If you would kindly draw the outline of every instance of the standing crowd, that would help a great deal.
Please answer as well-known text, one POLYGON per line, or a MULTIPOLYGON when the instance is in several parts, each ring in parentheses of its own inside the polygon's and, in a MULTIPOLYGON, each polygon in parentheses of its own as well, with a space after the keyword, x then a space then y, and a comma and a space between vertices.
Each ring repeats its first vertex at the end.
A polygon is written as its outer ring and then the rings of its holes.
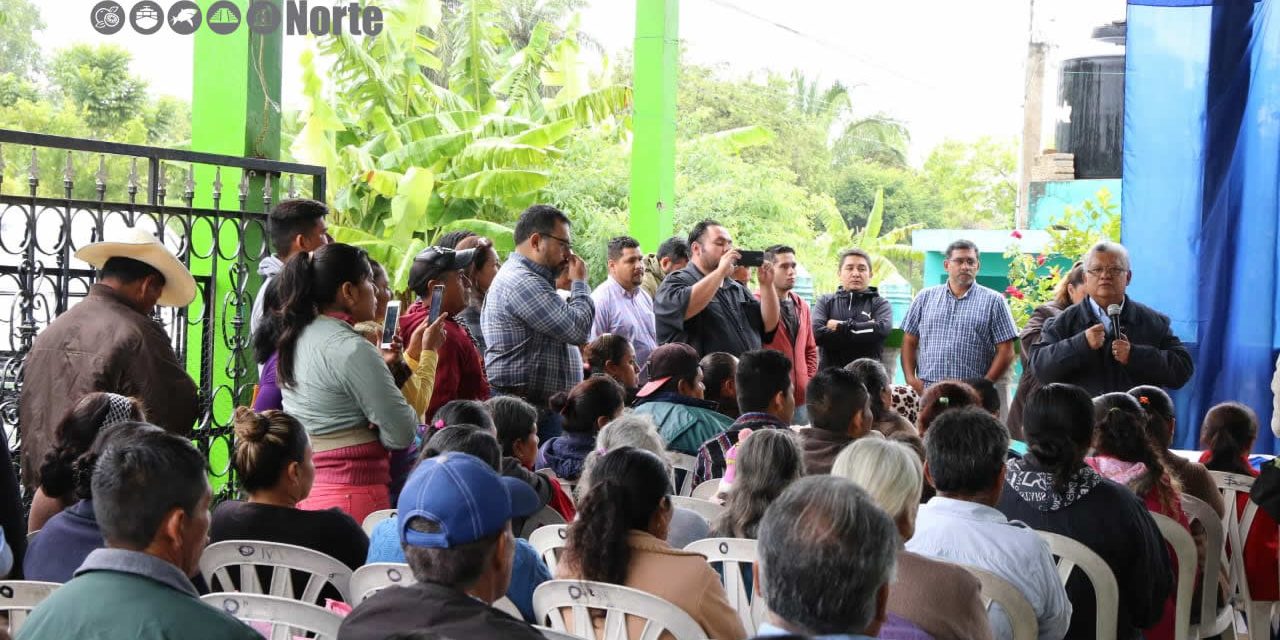
MULTIPOLYGON (((212 507, 204 456, 189 443, 203 401, 152 314, 156 305, 187 305, 197 292, 191 274, 155 238, 139 230, 76 252, 98 272, 89 294, 38 335, 27 359, 20 406, 23 490, 34 496, 28 518, 19 506, 0 510, 5 543, 0 563, 10 576, 65 584, 31 613, 18 638, 253 638, 256 632, 196 598, 209 588, 196 572, 207 543, 258 539, 317 550, 354 569, 373 562, 407 562, 416 584, 384 589, 353 608, 338 634, 343 640, 399 637, 538 638, 532 592, 549 579, 585 580, 631 586, 682 608, 712 639, 749 637, 714 568, 685 545, 711 536, 757 540, 758 555, 748 584, 769 606, 759 637, 1011 639, 1012 622, 999 605, 985 606, 974 568, 1004 579, 1032 604, 1041 639, 1093 637, 1096 614, 1092 586, 1079 574, 1062 583, 1042 530, 1079 541, 1106 561, 1119 586, 1118 637, 1172 639, 1176 564, 1151 514, 1170 517, 1202 542, 1204 533, 1183 516, 1183 495, 1226 509, 1208 469, 1256 476, 1246 459, 1259 425, 1249 407, 1224 403, 1203 418, 1204 457, 1194 462, 1169 451, 1177 421, 1167 392, 1188 382, 1193 363, 1164 316, 1125 294, 1133 275, 1124 246, 1099 242, 1064 277, 1056 296, 1019 331, 1001 294, 978 284, 979 247, 959 239, 946 250, 947 281, 919 292, 902 322, 901 385, 886 360, 894 313, 873 285, 872 255, 853 247, 838 256, 839 289, 810 304, 795 293, 798 263, 792 246, 769 246, 752 277, 727 227, 707 219, 647 255, 635 238, 608 241, 608 278, 592 290, 566 215, 552 206, 532 205, 516 221, 514 252, 500 258, 491 239, 466 232, 446 233, 414 258, 393 341, 382 343, 391 290, 387 271, 359 247, 329 241, 324 203, 289 199, 269 212, 268 229, 274 252, 259 267, 265 281, 254 300, 252 346, 261 372, 251 405, 235 409, 232 459, 242 496, 212 507), (564 552, 553 568, 518 532, 542 510, 569 522, 564 552), (711 483, 725 510, 710 520, 672 499, 678 486, 711 483), (1021 351, 1023 374, 1010 408, 996 389, 1021 351), (360 525, 370 513, 396 509, 367 535, 360 525), (508 597, 519 616, 491 606, 508 597)), ((1248 553, 1257 600, 1278 589, 1275 522, 1260 511, 1248 553)))

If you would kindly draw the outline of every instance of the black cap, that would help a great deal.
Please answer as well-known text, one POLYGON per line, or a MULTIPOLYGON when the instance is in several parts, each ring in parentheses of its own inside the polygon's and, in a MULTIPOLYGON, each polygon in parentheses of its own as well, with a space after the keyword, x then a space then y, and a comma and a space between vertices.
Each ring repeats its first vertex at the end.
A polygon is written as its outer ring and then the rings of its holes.
POLYGON ((425 249, 416 256, 411 267, 408 280, 409 288, 420 296, 426 295, 427 284, 432 280, 438 280, 449 271, 457 271, 467 268, 475 261, 475 249, 468 249, 460 251, 442 247, 433 246, 425 249))

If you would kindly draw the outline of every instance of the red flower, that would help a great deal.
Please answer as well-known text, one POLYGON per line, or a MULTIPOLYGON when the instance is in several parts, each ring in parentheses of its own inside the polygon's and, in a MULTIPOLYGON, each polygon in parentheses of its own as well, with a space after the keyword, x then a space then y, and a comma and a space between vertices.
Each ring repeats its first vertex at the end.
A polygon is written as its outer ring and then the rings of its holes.
POLYGON ((1022 291, 1016 287, 1011 285, 1006 288, 1005 293, 1010 296, 1014 298, 1020 299, 1024 299, 1024 295, 1022 291))
POLYGON ((1023 237, 1019 230, 1013 230, 1010 236, 1016 239, 1020 239, 1023 237))
POLYGON ((1038 266, 1043 266, 1046 261, 1047 257, 1043 254, 1037 256, 1036 261, 1038 266))

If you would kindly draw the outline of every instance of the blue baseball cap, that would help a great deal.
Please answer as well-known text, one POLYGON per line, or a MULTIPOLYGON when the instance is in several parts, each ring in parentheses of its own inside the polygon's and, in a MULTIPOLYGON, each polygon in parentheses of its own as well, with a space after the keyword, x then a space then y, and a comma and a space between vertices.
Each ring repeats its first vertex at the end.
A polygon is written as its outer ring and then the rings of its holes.
POLYGON ((427 548, 449 548, 474 542, 493 535, 502 530, 511 519, 532 515, 541 508, 535 490, 522 480, 499 476, 488 464, 471 455, 455 452, 447 452, 422 461, 411 473, 400 494, 397 505, 401 544, 427 548), (437 525, 440 531, 429 533, 413 530, 408 525, 416 518, 423 518, 437 525))

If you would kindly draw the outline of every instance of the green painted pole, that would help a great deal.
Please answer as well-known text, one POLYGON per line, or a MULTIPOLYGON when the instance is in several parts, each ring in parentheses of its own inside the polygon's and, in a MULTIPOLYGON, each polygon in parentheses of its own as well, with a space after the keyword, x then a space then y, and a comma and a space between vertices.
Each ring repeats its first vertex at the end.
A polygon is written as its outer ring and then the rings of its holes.
POLYGON ((637 13, 634 62, 634 101, 629 230, 646 252, 653 252, 661 242, 672 234, 674 214, 676 109, 679 43, 678 38, 678 0, 636 0, 637 13))
MULTIPOLYGON (((203 23, 194 35, 192 106, 192 150, 256 158, 280 159, 280 124, 282 28, 264 36, 249 30, 246 14, 250 0, 234 0, 241 10, 241 25, 229 34, 217 34, 203 23)), ((237 308, 220 295, 212 297, 212 321, 209 325, 190 327, 188 354, 199 354, 207 330, 213 332, 214 360, 207 364, 214 388, 230 387, 233 393, 217 392, 212 399, 214 425, 229 425, 236 404, 247 404, 258 372, 249 353, 232 366, 233 349, 229 348, 237 308), (230 373, 233 368, 240 370, 238 384, 230 373)), ((243 242, 253 257, 264 240, 261 230, 253 224, 242 239, 236 224, 195 224, 192 230, 192 247, 198 255, 216 254, 216 258, 191 259, 192 273, 214 277, 217 293, 232 291, 237 261, 225 259, 234 252, 210 252, 216 232, 223 247, 233 247, 243 242)), ((239 211, 241 172, 223 168, 218 178, 222 182, 220 209, 228 211, 239 211)), ((213 207, 214 167, 197 166, 195 207, 213 207)), ((229 455, 225 441, 215 441, 209 455, 216 490, 225 482, 229 455)), ((250 176, 245 211, 263 212, 265 176, 250 176)), ((248 278, 244 291, 255 295, 261 283, 255 259, 246 265, 248 278)), ((240 339, 247 339, 250 308, 246 303, 241 309, 240 339)), ((197 359, 190 356, 188 366, 196 379, 200 380, 197 359)), ((198 300, 188 312, 198 318, 205 312, 198 300)), ((274 203, 279 192, 278 181, 273 180, 270 196, 274 203)), ((213 0, 197 0, 205 16, 213 0)), ((281 0, 271 0, 283 9, 281 0)))

